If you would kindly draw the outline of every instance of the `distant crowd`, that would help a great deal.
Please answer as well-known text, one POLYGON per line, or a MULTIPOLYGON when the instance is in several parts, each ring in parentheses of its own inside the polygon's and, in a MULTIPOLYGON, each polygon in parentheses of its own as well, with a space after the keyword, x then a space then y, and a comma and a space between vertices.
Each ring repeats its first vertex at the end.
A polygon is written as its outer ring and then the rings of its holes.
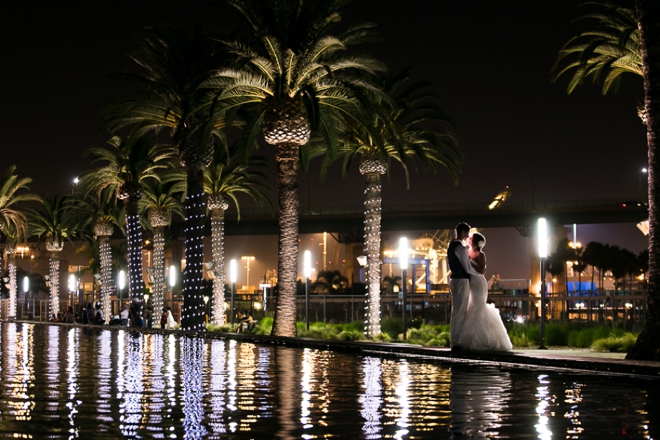
MULTIPOLYGON (((116 315, 109 321, 109 325, 129 327, 153 328, 154 317, 152 308, 148 307, 143 310, 141 303, 133 302, 130 306, 126 303, 122 304, 120 314, 116 315)), ((80 313, 76 314, 70 305, 64 313, 59 313, 54 317, 53 322, 90 324, 97 325, 103 325, 105 322, 105 317, 100 303, 93 304, 88 303, 86 308, 80 313)), ((160 317, 160 328, 173 329, 178 328, 178 324, 173 317, 170 306, 165 306, 162 314, 160 317)))

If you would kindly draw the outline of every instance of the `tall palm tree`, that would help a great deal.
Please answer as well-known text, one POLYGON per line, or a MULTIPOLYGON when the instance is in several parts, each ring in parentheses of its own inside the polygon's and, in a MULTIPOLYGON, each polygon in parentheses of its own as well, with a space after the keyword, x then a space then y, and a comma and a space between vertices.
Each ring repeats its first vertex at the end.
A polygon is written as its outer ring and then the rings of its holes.
MULTIPOLYGON (((399 162, 406 171, 410 159, 416 159, 426 168, 444 167, 456 183, 458 176, 458 169, 462 161, 462 155, 452 134, 443 128, 442 124, 454 124, 439 106, 439 97, 433 90, 430 83, 419 81, 406 85, 410 78, 410 69, 405 69, 396 76, 384 76, 379 83, 382 89, 390 97, 392 104, 380 101, 375 102, 373 106, 381 110, 373 115, 371 132, 379 132, 383 145, 376 144, 368 131, 356 124, 347 124, 343 139, 343 144, 339 152, 345 156, 344 169, 345 173, 357 155, 360 159, 359 170, 366 180, 365 196, 364 249, 367 259, 366 271, 367 289, 365 332, 369 338, 380 334, 381 252, 381 175, 385 174, 391 161, 399 162)), ((326 163, 335 158, 329 158, 326 163)))
MULTIPOLYGON (((657 152, 659 147, 660 131, 660 58, 657 49, 660 45, 660 6, 656 0, 634 0, 634 9, 627 7, 625 3, 609 1, 605 2, 606 13, 593 15, 602 35, 592 32, 594 44, 582 46, 576 45, 575 53, 579 54, 578 72, 584 71, 581 77, 603 78, 606 92, 611 84, 616 84, 621 74, 629 71, 643 76, 644 92, 644 103, 639 113, 647 128, 648 158, 649 238, 649 271, 647 305, 647 315, 644 328, 627 357, 631 359, 660 360, 660 241, 655 238, 658 221, 657 185, 655 175, 660 166, 657 152)), ((574 83, 582 83, 579 77, 574 83)))
POLYGON ((230 199, 235 204, 240 221, 240 207, 237 197, 239 193, 247 194, 260 206, 263 200, 270 204, 270 200, 263 194, 270 187, 264 182, 267 178, 264 174, 255 170, 255 168, 267 166, 267 159, 259 156, 251 156, 246 163, 233 163, 230 154, 221 154, 217 151, 213 163, 204 171, 204 189, 208 197, 207 204, 211 219, 212 253, 214 275, 213 284, 213 300, 212 321, 215 326, 224 325, 224 294, 226 274, 224 268, 224 212, 228 209, 230 199))
POLYGON ((197 89, 211 68, 217 68, 222 62, 217 43, 199 32, 190 37, 170 26, 164 25, 145 29, 136 40, 137 48, 128 55, 140 69, 136 71, 115 76, 120 79, 125 79, 136 83, 142 88, 130 92, 112 101, 105 110, 106 126, 112 132, 130 125, 136 133, 167 131, 186 171, 187 195, 184 203, 186 240, 185 253, 186 263, 183 282, 183 304, 181 328, 185 330, 203 330, 205 311, 203 300, 202 254, 203 242, 203 226, 205 219, 205 205, 203 201, 203 170, 212 160, 215 142, 223 142, 224 119, 202 102, 203 93, 197 89))
POLYGON ((9 280, 9 302, 7 316, 9 320, 15 319, 16 317, 17 283, 15 255, 17 244, 20 240, 20 231, 25 229, 25 224, 12 222, 4 225, 3 232, 7 240, 5 246, 4 252, 6 256, 9 280))
POLYGON ((170 224, 173 213, 183 218, 183 209, 182 199, 185 194, 185 173, 176 172, 162 177, 160 182, 154 180, 144 186, 144 196, 140 201, 141 211, 148 213, 148 223, 153 230, 153 271, 152 302, 154 306, 154 316, 158 318, 154 320, 154 327, 160 328, 160 317, 163 313, 165 272, 164 258, 165 242, 164 230, 170 224))
POLYGON ((156 144, 151 136, 145 135, 138 138, 123 139, 116 135, 108 141, 108 147, 94 147, 89 149, 87 153, 92 159, 93 163, 100 162, 104 165, 99 168, 90 170, 81 177, 81 186, 89 191, 95 191, 98 197, 108 196, 113 200, 119 199, 124 203, 126 219, 126 232, 128 247, 129 297, 134 301, 141 303, 143 299, 142 242, 142 229, 139 216, 139 201, 144 193, 142 187, 144 181, 152 179, 159 180, 158 172, 170 166, 168 162, 172 157, 173 151, 156 144))
POLYGON ((276 148, 279 219, 278 269, 278 295, 272 334, 280 336, 296 336, 295 309, 296 277, 298 269, 298 218, 299 200, 297 176, 300 158, 305 163, 312 153, 309 142, 311 133, 320 138, 331 151, 336 145, 336 126, 346 120, 366 121, 364 96, 378 91, 361 78, 384 69, 382 64, 369 57, 355 54, 348 49, 355 44, 374 40, 372 25, 357 25, 344 30, 337 28, 345 0, 290 0, 284 1, 226 0, 225 5, 243 21, 249 34, 248 41, 224 41, 225 48, 238 58, 233 68, 220 70, 202 86, 216 90, 215 102, 226 111, 237 108, 243 109, 248 118, 243 130, 245 143, 252 145, 259 132, 263 132, 265 142, 276 148))
POLYGON ((28 211, 29 223, 29 235, 36 236, 45 242, 46 249, 50 254, 49 270, 50 284, 50 311, 49 316, 53 318, 58 316, 59 308, 60 279, 59 281, 60 266, 59 255, 63 248, 65 239, 72 239, 79 231, 79 219, 71 213, 70 196, 45 196, 42 201, 43 205, 41 209, 32 209, 28 211))

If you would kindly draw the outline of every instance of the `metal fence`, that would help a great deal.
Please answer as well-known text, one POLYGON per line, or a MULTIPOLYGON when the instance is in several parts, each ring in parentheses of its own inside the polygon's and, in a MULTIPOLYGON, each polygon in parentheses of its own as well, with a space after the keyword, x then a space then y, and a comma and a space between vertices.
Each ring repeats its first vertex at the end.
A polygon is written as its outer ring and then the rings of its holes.
MULTIPOLYGON (((631 328, 637 323, 643 323, 646 312, 646 291, 587 291, 578 296, 559 293, 550 294, 546 312, 547 319, 565 322, 603 322, 618 323, 631 328)), ((364 320, 365 295, 310 295, 310 322, 341 323, 364 320)), ((407 318, 433 324, 448 324, 451 311, 451 294, 412 294, 407 297, 405 310, 407 318)), ((539 315, 540 299, 534 296, 491 293, 488 300, 499 309, 502 319, 523 322, 527 320, 537 320, 539 315)), ((17 300, 16 318, 22 320, 49 321, 49 300, 23 300, 17 300)), ((234 305, 236 313, 247 311, 256 319, 274 315, 275 303, 274 298, 268 298, 266 309, 258 296, 246 301, 245 296, 239 296, 234 305)), ((403 313, 403 302, 401 296, 385 295, 381 297, 381 317, 386 318, 401 318, 403 313)), ((305 296, 298 296, 296 303, 296 318, 300 321, 305 321, 305 296)), ((176 320, 180 321, 181 300, 177 299, 170 303, 176 320)), ((1 299, 0 304, 0 319, 7 320, 8 299, 1 299)), ((112 315, 118 315, 121 301, 115 299, 112 303, 112 315)), ((60 310, 65 311, 71 303, 65 301, 60 301, 60 310)), ((82 311, 80 304, 76 304, 74 309, 79 315, 82 311)), ((230 314, 226 319, 230 322, 230 314)))

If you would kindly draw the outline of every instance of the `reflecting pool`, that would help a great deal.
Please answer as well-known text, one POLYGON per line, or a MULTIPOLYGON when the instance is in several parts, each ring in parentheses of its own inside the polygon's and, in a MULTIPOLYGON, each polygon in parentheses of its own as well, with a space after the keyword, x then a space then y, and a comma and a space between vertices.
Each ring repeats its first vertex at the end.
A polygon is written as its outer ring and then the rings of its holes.
POLYGON ((587 439, 596 438, 659 438, 660 408, 658 381, 614 376, 597 376, 464 365, 457 366, 418 360, 371 357, 316 350, 156 334, 135 334, 125 331, 37 324, 1 323, 0 328, 0 436, 15 438, 81 438, 85 439, 148 438, 337 438, 394 439, 489 438, 587 439))

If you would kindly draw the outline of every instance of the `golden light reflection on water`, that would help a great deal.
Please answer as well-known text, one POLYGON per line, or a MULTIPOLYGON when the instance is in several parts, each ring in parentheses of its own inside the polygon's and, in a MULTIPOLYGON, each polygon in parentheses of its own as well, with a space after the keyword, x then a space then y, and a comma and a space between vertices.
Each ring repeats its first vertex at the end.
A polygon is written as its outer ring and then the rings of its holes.
POLYGON ((0 353, 0 424, 3 433, 18 438, 251 438, 317 438, 344 437, 351 432, 351 438, 518 438, 598 438, 601 429, 638 438, 652 438, 659 412, 652 390, 626 385, 624 380, 608 381, 581 376, 570 380, 564 375, 543 375, 464 366, 449 368, 445 365, 370 356, 365 357, 312 349, 303 350, 223 340, 209 340, 171 335, 147 334, 63 326, 47 326, 0 323, 0 353))

